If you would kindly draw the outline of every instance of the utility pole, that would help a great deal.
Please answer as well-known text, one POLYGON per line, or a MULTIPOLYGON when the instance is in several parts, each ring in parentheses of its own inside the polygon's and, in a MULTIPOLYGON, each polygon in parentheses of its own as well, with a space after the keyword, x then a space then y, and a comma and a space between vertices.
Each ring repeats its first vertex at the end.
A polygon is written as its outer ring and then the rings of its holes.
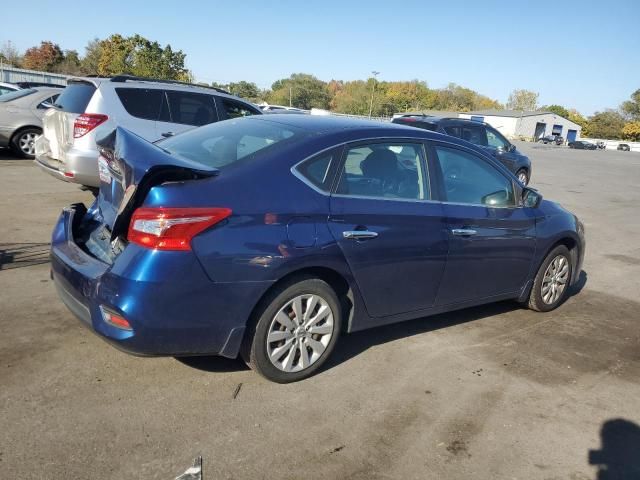
POLYGON ((369 117, 370 119, 372 115, 372 111, 374 96, 376 81, 378 81, 376 79, 377 75, 381 72, 376 71, 372 71, 373 77, 372 89, 371 93, 370 108, 369 113, 369 117))

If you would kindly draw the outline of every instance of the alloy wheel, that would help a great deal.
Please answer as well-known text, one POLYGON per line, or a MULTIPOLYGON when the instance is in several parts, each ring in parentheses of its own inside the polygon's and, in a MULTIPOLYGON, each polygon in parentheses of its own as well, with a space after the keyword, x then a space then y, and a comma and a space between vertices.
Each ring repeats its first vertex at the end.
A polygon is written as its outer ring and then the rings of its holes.
POLYGON ((280 370, 289 373, 302 371, 318 361, 327 348, 334 334, 334 316, 328 302, 319 295, 311 294, 297 296, 285 304, 273 318, 269 327, 266 342, 268 358, 273 365, 280 370))
POLYGON ((39 134, 32 132, 26 132, 19 137, 18 144, 19 147, 22 152, 27 155, 35 155, 35 141, 39 134))
POLYGON ((569 268, 569 263, 567 258, 563 255, 557 255, 550 263, 545 271, 541 288, 541 292, 542 300, 548 305, 555 303, 562 295, 568 282, 569 268))

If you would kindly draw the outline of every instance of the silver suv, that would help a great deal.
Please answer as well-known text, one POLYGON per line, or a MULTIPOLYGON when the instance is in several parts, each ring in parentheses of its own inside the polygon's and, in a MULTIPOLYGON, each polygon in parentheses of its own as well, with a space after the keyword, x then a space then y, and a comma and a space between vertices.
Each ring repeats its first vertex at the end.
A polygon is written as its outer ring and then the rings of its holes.
POLYGON ((36 162, 43 170, 63 180, 91 187, 99 187, 97 139, 118 126, 122 126, 151 142, 180 133, 192 128, 221 120, 263 113, 257 107, 220 89, 177 82, 121 75, 111 78, 72 78, 68 80, 68 85, 58 98, 53 108, 47 111, 43 119, 43 134, 35 143, 36 162))

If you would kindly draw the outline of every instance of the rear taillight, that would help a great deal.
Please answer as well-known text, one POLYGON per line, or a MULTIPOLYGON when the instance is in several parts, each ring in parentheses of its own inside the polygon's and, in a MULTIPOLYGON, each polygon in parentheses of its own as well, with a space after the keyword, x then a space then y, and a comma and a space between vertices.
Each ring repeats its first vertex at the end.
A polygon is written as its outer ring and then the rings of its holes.
POLYGON ((74 138, 78 138, 83 136, 98 126, 103 123, 108 119, 108 115, 98 114, 89 114, 85 113, 80 115, 75 119, 74 126, 74 138))
POLYGON ((128 232, 129 241, 148 248, 160 250, 179 250, 183 251, 191 249, 190 243, 192 238, 204 230, 230 216, 232 212, 229 208, 137 208, 132 216, 128 232))

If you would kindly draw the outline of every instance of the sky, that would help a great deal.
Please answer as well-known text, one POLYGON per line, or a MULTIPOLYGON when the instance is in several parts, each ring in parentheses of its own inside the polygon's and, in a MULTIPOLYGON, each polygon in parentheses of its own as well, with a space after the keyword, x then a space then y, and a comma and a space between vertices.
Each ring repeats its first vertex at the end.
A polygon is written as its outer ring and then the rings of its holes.
POLYGON ((547 2, 523 0, 391 1, 305 0, 259 1, 130 1, 84 2, 31 0, 29 22, 4 22, 0 31, 0 44, 10 41, 21 51, 49 39, 64 49, 75 49, 82 55, 88 41, 118 33, 125 35, 138 34, 187 53, 186 64, 198 81, 227 83, 242 80, 251 81, 266 89, 276 80, 294 73, 310 73, 325 81, 365 79, 375 70, 379 80, 423 80, 432 88, 441 88, 453 82, 505 103, 512 89, 526 89, 539 92, 539 105, 559 104, 588 115, 606 108, 615 108, 640 87, 640 0, 578 1, 547 2))

